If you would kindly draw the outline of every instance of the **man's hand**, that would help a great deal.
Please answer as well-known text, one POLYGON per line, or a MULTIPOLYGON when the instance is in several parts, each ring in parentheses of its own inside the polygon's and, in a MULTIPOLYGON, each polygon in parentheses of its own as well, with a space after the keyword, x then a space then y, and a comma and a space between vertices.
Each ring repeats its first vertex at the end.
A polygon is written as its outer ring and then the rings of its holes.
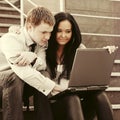
POLYGON ((66 89, 61 86, 57 84, 56 84, 51 93, 53 95, 57 94, 65 90, 66 89))
POLYGON ((37 57, 38 56, 34 53, 32 52, 21 52, 21 53, 16 56, 18 56, 14 62, 13 64, 16 64, 20 66, 23 66, 31 64, 37 57))

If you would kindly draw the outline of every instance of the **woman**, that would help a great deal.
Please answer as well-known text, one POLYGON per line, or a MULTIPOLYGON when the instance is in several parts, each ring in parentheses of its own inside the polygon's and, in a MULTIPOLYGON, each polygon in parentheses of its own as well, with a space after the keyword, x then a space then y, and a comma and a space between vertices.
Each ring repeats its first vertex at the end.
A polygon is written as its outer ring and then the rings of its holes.
MULTIPOLYGON (((49 42, 48 48, 46 51, 46 59, 48 67, 48 71, 49 71, 51 79, 53 79, 56 83, 60 84, 63 88, 67 88, 70 76, 70 74, 75 54, 77 47, 84 48, 86 47, 81 43, 82 41, 80 30, 73 16, 68 13, 61 12, 55 15, 55 17, 56 23, 50 37, 49 42)), ((51 105, 53 109, 55 120, 85 120, 92 120, 97 112, 97 116, 98 120, 113 120, 113 112, 110 105, 109 101, 104 91, 92 91, 90 92, 79 92, 78 94, 70 95, 66 95, 58 100, 55 101, 51 103, 51 105), (82 110, 81 107, 81 103, 82 105, 82 110), (83 114, 82 112, 83 109, 83 114)), ((50 93, 53 94, 57 94, 55 93, 50 93)))

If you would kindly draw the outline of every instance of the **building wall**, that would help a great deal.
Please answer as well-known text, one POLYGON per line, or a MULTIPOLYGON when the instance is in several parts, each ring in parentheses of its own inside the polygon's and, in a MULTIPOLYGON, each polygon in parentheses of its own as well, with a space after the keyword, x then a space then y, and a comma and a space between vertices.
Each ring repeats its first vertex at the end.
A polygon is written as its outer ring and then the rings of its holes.
MULTIPOLYGON (((60 10, 60 4, 59 0, 31 0, 37 5, 44 6, 51 10, 53 12, 59 12, 60 10)), ((26 0, 24 0, 24 10, 26 14, 32 7, 35 7, 33 5, 26 0), (26 8, 26 6, 27 6, 27 7, 26 8)))
POLYGON ((111 35, 115 35, 118 34, 119 36, 120 30, 120 17, 119 19, 117 18, 115 20, 115 17, 118 17, 120 16, 119 11, 120 6, 120 2, 115 2, 108 0, 76 0, 69 2, 71 0, 66 0, 65 5, 66 11, 72 13, 74 13, 73 14, 78 23, 82 33, 83 33, 83 43, 88 47, 100 47, 108 45, 115 45, 120 46, 120 37, 114 37, 111 35), (84 33, 94 33, 98 35, 96 35, 84 35, 84 33), (93 17, 96 16, 103 16, 102 18, 98 17, 93 17), (83 15, 88 15, 88 17, 82 16, 83 15), (89 15, 94 15, 91 17, 89 17, 89 15), (75 14, 79 14, 78 16, 74 15, 75 14), (101 34, 99 35, 97 34, 101 34), (105 17, 107 18, 104 18, 105 17), (113 18, 110 18, 111 17, 113 18))

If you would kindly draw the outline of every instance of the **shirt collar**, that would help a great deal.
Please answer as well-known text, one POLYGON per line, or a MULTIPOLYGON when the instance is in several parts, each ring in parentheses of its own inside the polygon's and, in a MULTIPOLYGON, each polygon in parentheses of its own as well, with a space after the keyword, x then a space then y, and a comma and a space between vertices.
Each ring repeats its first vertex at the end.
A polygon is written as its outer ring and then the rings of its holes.
POLYGON ((26 29, 26 28, 23 29, 25 36, 26 40, 26 44, 29 46, 33 45, 31 44, 35 44, 35 43, 30 37, 26 29))
MULTIPOLYGON (((23 30, 26 40, 26 42, 27 46, 31 46, 32 44, 36 44, 30 37, 25 27, 24 26, 23 30)), ((47 49, 48 45, 48 42, 45 46, 42 46, 38 45, 42 48, 47 49)))

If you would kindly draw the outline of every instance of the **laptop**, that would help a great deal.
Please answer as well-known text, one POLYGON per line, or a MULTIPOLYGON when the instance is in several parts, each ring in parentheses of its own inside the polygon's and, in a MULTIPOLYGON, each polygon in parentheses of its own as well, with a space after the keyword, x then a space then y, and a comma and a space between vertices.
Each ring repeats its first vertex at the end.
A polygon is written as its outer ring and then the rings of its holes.
POLYGON ((68 89, 55 95, 49 98, 52 99, 58 99, 63 95, 69 94, 81 91, 98 90, 105 90, 108 86, 110 81, 111 73, 113 67, 114 61, 117 51, 117 50, 110 54, 107 49, 101 48, 90 48, 82 49, 78 48, 76 51, 76 52, 72 68, 69 82, 68 89))

